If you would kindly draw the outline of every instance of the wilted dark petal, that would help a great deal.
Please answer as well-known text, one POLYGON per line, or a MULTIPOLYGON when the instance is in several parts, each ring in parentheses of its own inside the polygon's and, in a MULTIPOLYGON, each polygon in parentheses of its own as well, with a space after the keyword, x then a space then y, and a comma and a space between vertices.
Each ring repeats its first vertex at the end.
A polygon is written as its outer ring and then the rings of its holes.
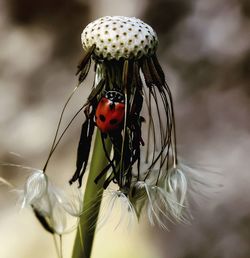
POLYGON ((94 123, 91 117, 83 123, 82 128, 80 139, 78 146, 77 157, 76 168, 77 166, 75 173, 69 182, 71 184, 78 180, 79 186, 80 187, 82 183, 82 178, 85 172, 87 166, 92 139, 93 134, 94 130, 94 123))

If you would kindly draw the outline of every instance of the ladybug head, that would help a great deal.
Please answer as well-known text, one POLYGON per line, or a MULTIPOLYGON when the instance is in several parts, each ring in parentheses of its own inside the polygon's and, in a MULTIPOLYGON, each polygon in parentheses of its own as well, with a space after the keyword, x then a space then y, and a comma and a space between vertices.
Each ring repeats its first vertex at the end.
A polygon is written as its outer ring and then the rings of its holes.
POLYGON ((124 95, 120 92, 116 90, 111 90, 113 91, 109 91, 105 92, 105 98, 106 98, 113 102, 120 103, 124 103, 125 101, 124 95))

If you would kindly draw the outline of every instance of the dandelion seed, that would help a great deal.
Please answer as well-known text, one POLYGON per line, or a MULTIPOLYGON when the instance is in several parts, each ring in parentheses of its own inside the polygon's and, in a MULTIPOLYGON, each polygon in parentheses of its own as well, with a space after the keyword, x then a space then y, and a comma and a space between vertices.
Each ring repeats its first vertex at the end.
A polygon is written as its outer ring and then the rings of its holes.
POLYGON ((69 228, 67 225, 67 221, 69 216, 79 217, 82 211, 82 197, 79 193, 79 190, 72 195, 67 195, 60 189, 54 186, 47 176, 42 170, 34 169, 29 167, 25 167, 20 165, 10 164, 10 166, 24 168, 29 170, 33 170, 31 175, 27 179, 24 186, 24 190, 18 190, 12 185, 5 180, 0 177, 0 182, 7 184, 11 187, 13 192, 17 193, 19 197, 19 201, 21 208, 31 206, 36 216, 44 228, 51 233, 55 233, 60 235, 70 231, 77 227, 77 222, 69 228))
POLYGON ((64 198, 60 201, 62 206, 66 212, 70 215, 74 217, 80 217, 83 211, 83 197, 82 193, 80 189, 74 189, 74 191, 70 194, 64 195, 64 198))
POLYGON ((178 220, 180 219, 182 214, 182 210, 185 206, 186 204, 187 188, 188 188, 186 176, 180 168, 176 167, 169 170, 168 174, 167 174, 164 187, 166 192, 168 193, 167 200, 167 201, 169 205, 169 209, 174 218, 178 220))
MULTIPOLYGON (((118 220, 114 228, 116 229, 118 226, 125 225, 127 229, 128 228, 129 228, 134 224, 137 219, 137 217, 136 212, 134 207, 127 196, 119 190, 107 190, 107 191, 104 196, 104 204, 105 204, 101 212, 101 219, 98 223, 98 229, 99 229, 112 217, 111 215, 114 208, 115 207, 117 208, 118 212, 118 220)), ((114 220, 113 217, 112 220, 114 220)))
POLYGON ((23 208, 29 206, 27 205, 31 205, 38 200, 46 193, 47 189, 47 184, 48 182, 47 177, 42 170, 35 170, 28 178, 25 184, 24 188, 22 205, 20 206, 23 208))
MULTIPOLYGON (((76 209, 76 205, 78 204, 77 200, 71 199, 64 192, 57 188, 49 181, 47 190, 45 194, 39 199, 38 199, 32 203, 32 207, 46 222, 53 231, 55 233, 61 235, 65 233, 69 232, 77 227, 77 223, 72 226, 68 227, 67 224, 68 215, 75 216, 79 216, 80 211, 76 209)), ((79 202, 83 202, 80 199, 79 202)), ((82 205, 78 205, 79 208, 82 205)))

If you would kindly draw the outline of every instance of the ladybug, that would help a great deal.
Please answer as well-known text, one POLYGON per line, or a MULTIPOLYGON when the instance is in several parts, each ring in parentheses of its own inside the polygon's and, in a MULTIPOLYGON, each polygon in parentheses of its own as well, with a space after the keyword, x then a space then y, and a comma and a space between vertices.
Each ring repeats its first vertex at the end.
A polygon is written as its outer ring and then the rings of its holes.
POLYGON ((102 97, 97 106, 95 113, 95 119, 97 127, 101 130, 102 133, 109 133, 115 130, 119 129, 123 121, 125 113, 125 100, 124 96, 121 92, 113 90, 111 91, 107 91, 103 97, 102 97))

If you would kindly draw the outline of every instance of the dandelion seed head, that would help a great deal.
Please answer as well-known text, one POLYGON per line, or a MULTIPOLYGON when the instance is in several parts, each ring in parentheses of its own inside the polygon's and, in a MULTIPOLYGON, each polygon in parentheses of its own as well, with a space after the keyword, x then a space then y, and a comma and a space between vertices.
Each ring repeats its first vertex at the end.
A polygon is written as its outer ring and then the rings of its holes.
POLYGON ((97 57, 104 58, 109 60, 114 59, 118 60, 121 58, 129 59, 132 58, 138 59, 143 56, 149 56, 154 53, 157 47, 158 43, 157 35, 151 26, 134 17, 114 16, 105 16, 90 23, 83 31, 81 37, 83 47, 86 51, 95 44, 95 48, 94 52, 97 57))

